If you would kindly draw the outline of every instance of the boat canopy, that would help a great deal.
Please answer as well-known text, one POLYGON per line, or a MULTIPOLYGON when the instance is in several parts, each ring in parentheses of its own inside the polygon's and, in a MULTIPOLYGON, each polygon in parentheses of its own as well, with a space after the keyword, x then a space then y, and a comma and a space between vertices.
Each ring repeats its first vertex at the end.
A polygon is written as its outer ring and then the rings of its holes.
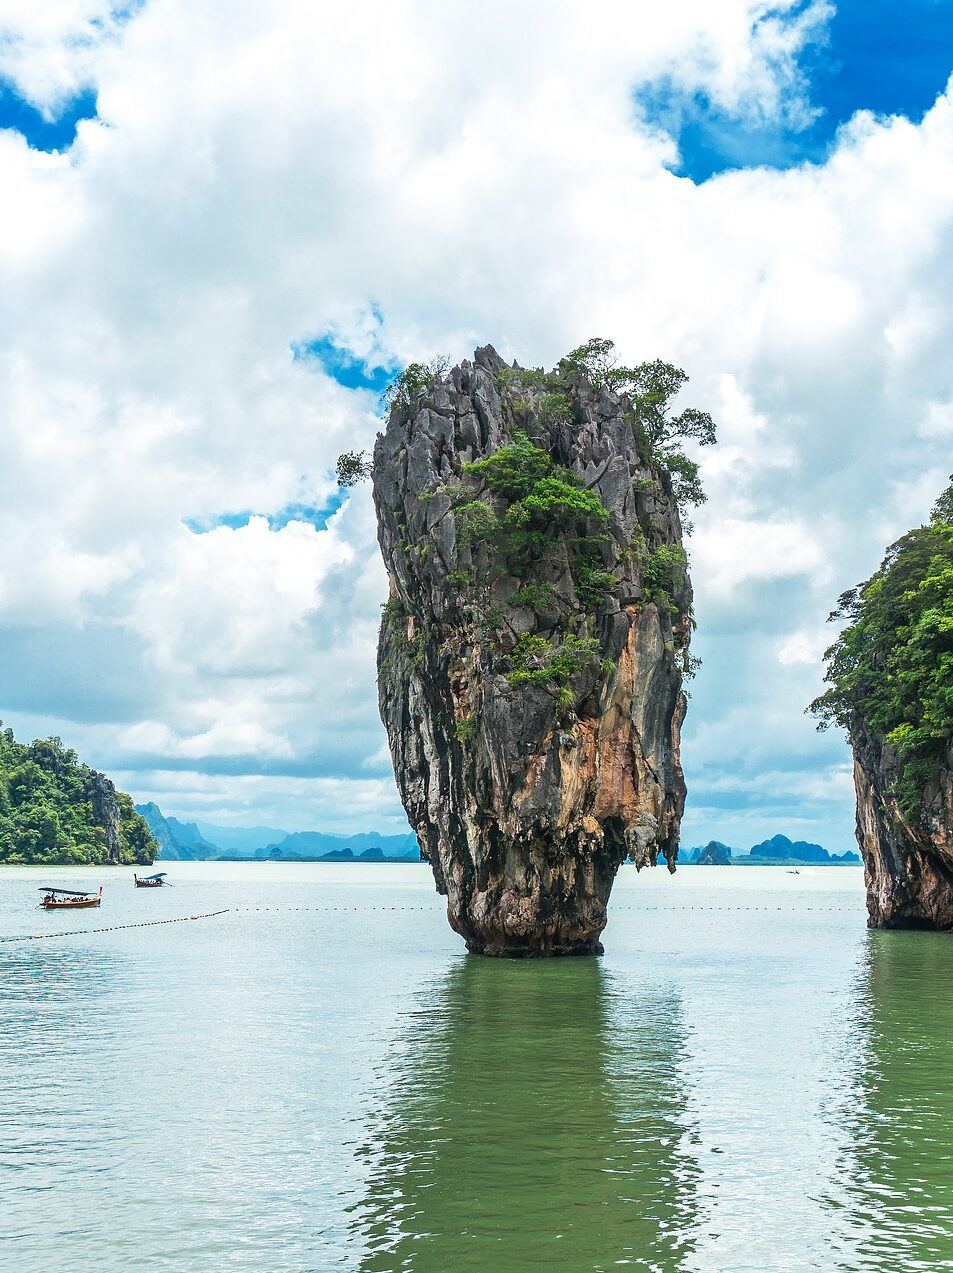
POLYGON ((96 895, 94 891, 82 891, 66 889, 52 886, 42 886, 37 890, 47 894, 53 894, 66 896, 87 897, 96 895))
POLYGON ((150 876, 138 877, 139 879, 154 880, 161 879, 165 878, 167 873, 163 872, 159 872, 151 875, 150 876))

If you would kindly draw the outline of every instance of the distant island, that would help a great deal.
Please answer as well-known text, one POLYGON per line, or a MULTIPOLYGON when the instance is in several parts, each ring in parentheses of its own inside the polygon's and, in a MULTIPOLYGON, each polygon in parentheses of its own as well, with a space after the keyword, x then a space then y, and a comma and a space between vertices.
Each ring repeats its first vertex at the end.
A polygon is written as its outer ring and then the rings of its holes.
MULTIPOLYGON (((416 834, 390 835, 368 832, 341 835, 318 831, 290 832, 270 826, 233 827, 197 820, 188 822, 163 814, 157 803, 135 805, 160 845, 160 857, 163 861, 191 860, 299 862, 344 862, 365 863, 421 861, 416 834)), ((744 852, 713 839, 705 845, 679 850, 678 865, 708 865, 835 866, 860 864, 858 853, 832 854, 818 844, 792 840, 780 833, 744 852)))
POLYGON ((856 852, 846 851, 839 855, 830 853, 820 845, 803 841, 792 841, 780 833, 751 847, 746 853, 714 840, 703 846, 698 846, 684 851, 680 850, 678 861, 679 865, 744 865, 797 866, 806 865, 827 866, 860 865, 860 857, 856 852))
POLYGON ((151 802, 135 806, 150 828, 160 847, 159 857, 164 861, 185 860, 318 862, 403 862, 420 860, 419 846, 413 832, 389 836, 373 832, 338 835, 319 831, 291 832, 270 826, 232 827, 202 821, 184 822, 172 816, 165 816, 157 804, 151 802))
POLYGON ((54 737, 26 744, 17 742, 11 729, 0 729, 0 863, 14 865, 90 865, 151 864, 159 847, 145 820, 135 811, 131 796, 116 789, 108 777, 80 762, 76 753, 54 737))

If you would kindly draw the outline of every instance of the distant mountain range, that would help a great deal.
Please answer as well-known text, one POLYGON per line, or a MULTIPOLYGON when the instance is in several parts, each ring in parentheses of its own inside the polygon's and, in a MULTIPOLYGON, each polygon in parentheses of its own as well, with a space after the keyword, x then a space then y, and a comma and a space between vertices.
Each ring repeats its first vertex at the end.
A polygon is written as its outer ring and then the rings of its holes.
POLYGON ((791 841, 788 837, 779 834, 754 846, 746 853, 714 840, 705 845, 686 850, 680 850, 679 863, 685 865, 699 864, 718 865, 824 865, 831 866, 860 864, 860 858, 856 852, 847 851, 839 855, 830 853, 820 845, 802 841, 791 841))
MULTIPOLYGON (((152 802, 134 807, 145 820, 159 843, 161 860, 246 860, 303 862, 357 862, 420 861, 416 836, 411 832, 389 836, 370 831, 347 836, 315 831, 289 833, 283 829, 265 826, 231 827, 201 821, 187 822, 163 814, 158 805, 152 802)), ((832 866, 860 864, 858 853, 832 854, 818 844, 793 840, 779 834, 742 852, 714 839, 705 845, 679 850, 679 865, 809 865, 832 866)))
POLYGON ((351 861, 357 862, 420 861, 416 836, 411 832, 395 837, 366 832, 345 836, 321 832, 288 833, 284 829, 263 826, 249 827, 228 827, 202 821, 184 822, 172 816, 165 816, 157 804, 151 802, 135 806, 151 829, 160 846, 159 858, 164 861, 181 860, 351 861))

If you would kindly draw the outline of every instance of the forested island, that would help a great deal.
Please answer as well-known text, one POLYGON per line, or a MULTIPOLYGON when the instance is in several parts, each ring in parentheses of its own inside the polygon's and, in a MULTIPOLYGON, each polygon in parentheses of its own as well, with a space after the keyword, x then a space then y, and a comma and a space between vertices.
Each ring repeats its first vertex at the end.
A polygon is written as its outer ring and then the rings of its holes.
POLYGON ((405 810, 448 906, 448 920, 474 953, 512 956, 597 953, 612 881, 625 858, 650 867, 660 853, 673 870, 686 791, 679 756, 679 731, 686 705, 682 680, 691 674, 692 593, 679 511, 702 500, 697 464, 683 449, 684 442, 713 443, 716 429, 707 412, 672 407, 688 377, 661 360, 630 368, 618 365, 611 341, 595 339, 568 354, 550 371, 506 364, 490 345, 456 367, 412 365, 395 381, 387 398, 391 411, 369 467, 364 455, 344 454, 337 470, 344 485, 371 473, 380 544, 390 583, 378 646, 379 702, 405 810))
POLYGON ((830 619, 848 624, 826 654, 828 690, 811 705, 823 728, 835 722, 846 730, 853 750, 857 811, 857 836, 866 871, 869 921, 872 926, 953 928, 953 489, 950 485, 936 503, 930 523, 910 531, 891 546, 874 576, 842 595, 830 619))
POLYGON ((17 742, 11 728, 0 729, 0 863, 94 865, 151 864, 159 848, 144 819, 136 813, 130 796, 117 790, 108 777, 79 762, 77 754, 54 737, 26 744, 17 742))

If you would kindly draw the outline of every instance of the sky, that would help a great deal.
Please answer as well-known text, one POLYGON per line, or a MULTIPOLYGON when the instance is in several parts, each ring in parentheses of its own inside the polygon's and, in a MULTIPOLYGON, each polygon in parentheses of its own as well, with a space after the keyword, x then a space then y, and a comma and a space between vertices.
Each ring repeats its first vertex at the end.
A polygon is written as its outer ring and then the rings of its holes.
POLYGON ((120 7, 101 0, 0 0, 0 716, 23 738, 56 733, 125 789, 179 817, 346 832, 405 828, 376 707, 375 638, 386 585, 367 487, 342 496, 332 477, 337 453, 373 444, 380 389, 399 367, 440 354, 457 361, 486 341, 525 365, 548 365, 592 335, 613 337, 626 363, 661 357, 689 371, 684 403, 712 411, 721 442, 700 454, 708 497, 690 539, 700 657, 681 749, 689 788, 683 843, 719 839, 742 849, 778 831, 841 852, 854 842, 849 752, 841 735, 818 735, 803 709, 820 688, 828 615, 841 591, 872 573, 890 540, 926 518, 952 467, 953 405, 953 1, 687 0, 669 7, 637 0, 485 0, 480 6, 304 0, 148 0, 120 7))

